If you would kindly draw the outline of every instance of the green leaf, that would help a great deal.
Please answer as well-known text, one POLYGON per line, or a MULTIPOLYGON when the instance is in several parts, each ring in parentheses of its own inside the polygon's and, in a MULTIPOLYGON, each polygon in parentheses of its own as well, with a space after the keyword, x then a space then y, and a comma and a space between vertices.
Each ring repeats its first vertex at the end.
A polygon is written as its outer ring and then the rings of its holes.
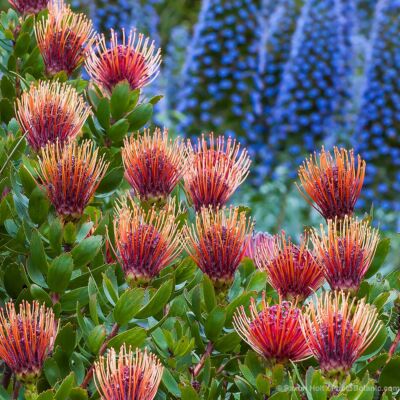
POLYGON ((208 316, 205 322, 204 326, 206 335, 211 341, 215 341, 217 339, 221 332, 225 323, 226 317, 226 313, 221 307, 217 306, 211 312, 208 316))
POLYGON ((97 325, 96 327, 92 329, 88 336, 87 341, 89 349, 92 353, 97 354, 105 340, 106 336, 106 330, 104 326, 102 325, 97 325))
POLYGON ((40 394, 37 398, 37 400, 54 400, 54 391, 50 389, 46 391, 41 393, 40 394))
POLYGON ((98 236, 91 236, 87 238, 82 241, 73 249, 71 253, 76 267, 80 267, 87 264, 92 261, 99 251, 102 245, 102 236, 96 235, 98 236))
POLYGON ((157 96, 153 96, 149 101, 152 105, 155 105, 165 96, 161 95, 155 95, 157 96))
POLYGON ((47 217, 50 205, 46 194, 41 188, 37 187, 32 191, 29 201, 29 205, 28 209, 29 215, 33 222, 39 225, 45 221, 47 217))
POLYGON ((44 363, 44 371, 46 378, 51 386, 54 386, 60 378, 60 370, 58 366, 56 361, 52 358, 48 358, 44 363))
POLYGON ((39 286, 33 283, 30 287, 30 291, 33 298, 41 303, 45 303, 47 307, 51 307, 53 303, 50 297, 46 291, 45 291, 39 286))
POLYGON ((378 244, 377 249, 372 263, 365 276, 365 280, 371 277, 377 273, 383 264, 390 250, 390 248, 391 242, 389 238, 383 238, 378 244))
MULTIPOLYGON (((31 257, 30 261, 32 266, 37 270, 44 274, 46 274, 48 270, 48 264, 46 255, 41 238, 36 230, 34 230, 31 236, 30 247, 31 257)), ((39 282, 34 282, 37 283, 39 282)))
POLYGON ((256 383, 257 391, 262 394, 269 395, 270 393, 270 381, 265 375, 261 374, 259 374, 256 379, 256 383))
POLYGON ((311 383, 311 387, 309 389, 312 394, 313 398, 313 400, 326 400, 328 397, 328 388, 322 375, 320 371, 315 371, 312 377, 311 383))
POLYGON ((25 192, 28 197, 30 196, 32 192, 37 186, 36 182, 27 168, 24 164, 21 164, 19 170, 19 176, 23 187, 25 192))
POLYGON ((380 351, 384 346, 386 342, 388 334, 387 332, 387 328, 382 324, 382 326, 378 334, 371 344, 369 345, 362 355, 359 360, 364 361, 370 358, 380 352, 380 351))
POLYGON ((170 393, 174 396, 179 398, 181 397, 181 393, 178 384, 173 376, 167 368, 164 368, 163 376, 162 379, 162 383, 169 393, 170 393))
POLYGON ((200 398, 197 392, 190 386, 186 386, 180 385, 181 397, 182 400, 199 400, 200 398))
POLYGON ((69 396, 69 400, 86 400, 88 399, 88 395, 87 391, 82 388, 78 387, 76 387, 72 389, 69 396))
POLYGON ((114 309, 113 315, 116 322, 121 326, 126 324, 138 313, 141 308, 144 296, 144 290, 139 288, 135 289, 126 290, 119 299, 114 309))
POLYGON ((123 139, 127 133, 129 128, 129 122, 125 119, 121 119, 113 125, 108 131, 108 135, 113 142, 114 144, 118 144, 122 142, 123 139))
POLYGON ((12 104, 8 99, 4 98, 0 100, 0 104, 1 118, 3 122, 8 123, 14 116, 14 109, 12 104))
POLYGON ((23 56, 27 51, 29 47, 30 43, 30 34, 25 32, 19 35, 14 48, 15 54, 19 57, 23 56))
POLYGON ((108 130, 110 126, 110 103, 108 99, 106 98, 102 98, 99 102, 97 107, 96 116, 101 126, 106 130, 108 130))
POLYGON ((163 283, 157 291, 151 298, 147 304, 137 313, 136 318, 140 319, 142 318, 146 318, 157 315, 161 311, 162 311, 164 307, 167 303, 173 291, 174 287, 174 283, 172 279, 163 283))
POLYGON ((275 393, 269 397, 269 400, 289 400, 289 394, 285 392, 277 392, 275 393))
POLYGON ((153 108, 152 104, 142 104, 137 107, 129 114, 127 118, 129 122, 130 126, 130 130, 137 130, 143 127, 150 119, 153 113, 153 108))
POLYGON ((267 281, 267 276, 266 272, 260 271, 255 271, 252 275, 246 289, 247 291, 251 291, 253 290, 257 292, 259 292, 263 290, 265 290, 267 281))
POLYGON ((51 246, 57 253, 58 255, 61 251, 61 249, 63 234, 63 227, 59 219, 55 218, 50 225, 49 232, 49 241, 51 246))
POLYGON ((102 180, 97 190, 98 193, 109 193, 117 189, 123 179, 124 171, 123 167, 116 167, 108 171, 102 180))
POLYGON ((129 104, 130 96, 129 97, 130 92, 130 88, 129 83, 125 82, 119 82, 114 88, 112 92, 110 104, 111 106, 111 111, 112 117, 116 120, 120 119, 126 112, 129 104))
POLYGON ((230 332, 230 333, 223 335, 220 337, 218 339, 215 343, 215 349, 223 353, 231 352, 232 351, 241 343, 241 339, 239 335, 235 332, 230 332))
POLYGON ((77 233, 76 232, 76 227, 74 223, 72 222, 68 222, 64 227, 63 237, 65 242, 66 243, 71 245, 75 243, 77 233))
POLYGON ((140 327, 135 327, 131 329, 119 334, 109 341, 108 348, 114 348, 117 350, 124 344, 129 347, 130 346, 133 348, 141 347, 145 341, 147 336, 146 330, 140 327))
POLYGON ((207 311, 210 312, 214 309, 217 304, 217 302, 214 287, 212 282, 209 277, 205 274, 203 276, 203 292, 204 300, 206 307, 207 311))
POLYGON ((245 307, 249 306, 250 300, 255 294, 255 292, 244 292, 243 294, 231 301, 226 310, 227 315, 226 320, 226 324, 229 328, 230 327, 232 323, 233 315, 236 311, 238 307, 243 305, 245 307))
POLYGON ((382 387, 388 387, 399 386, 399 382, 400 360, 400 356, 394 356, 385 366, 382 370, 379 380, 379 385, 382 387))
POLYGON ((67 288, 69 284, 72 274, 74 266, 73 260, 70 254, 66 253, 53 260, 49 268, 47 280, 49 287, 54 291, 60 293, 64 292, 67 288))
POLYGON ((62 327, 59 332, 55 341, 55 347, 60 346, 63 351, 68 355, 72 354, 75 348, 76 344, 76 333, 71 323, 68 323, 62 327))
POLYGON ((9 99, 13 101, 15 97, 16 93, 15 92, 15 88, 14 84, 11 79, 7 75, 3 75, 3 76, 0 83, 2 96, 9 99))
POLYGON ((73 372, 71 372, 63 381, 59 388, 58 389, 55 395, 55 400, 63 400, 67 399, 75 383, 75 376, 73 372))
POLYGON ((63 295, 62 295, 60 300, 61 306, 63 311, 74 311, 76 307, 77 302, 78 302, 83 306, 87 305, 89 301, 88 290, 87 292, 87 287, 82 287, 84 288, 80 288, 69 291, 63 295))

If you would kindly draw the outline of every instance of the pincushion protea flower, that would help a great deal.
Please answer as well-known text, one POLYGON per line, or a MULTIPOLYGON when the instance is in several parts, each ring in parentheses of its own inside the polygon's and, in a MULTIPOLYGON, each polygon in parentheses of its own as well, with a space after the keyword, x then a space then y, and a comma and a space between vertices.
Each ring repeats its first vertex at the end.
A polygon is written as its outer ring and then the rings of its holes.
POLYGON ((120 350, 118 356, 114 348, 111 348, 106 357, 101 356, 95 364, 94 375, 96 387, 100 395, 102 400, 129 400, 133 399, 148 400, 152 400, 156 396, 163 372, 163 367, 156 356, 146 350, 142 352, 138 348, 134 353, 130 348, 127 350, 124 344, 120 350))
POLYGON ((156 201, 162 199, 166 199, 171 193, 181 178, 184 170, 183 167, 185 163, 184 148, 182 143, 179 138, 174 141, 168 137, 168 130, 161 131, 157 128, 151 136, 150 130, 146 130, 136 138, 132 136, 124 140, 124 147, 122 151, 122 157, 125 169, 125 177, 132 187, 135 194, 143 200, 149 200, 156 201))
POLYGON ((187 168, 184 175, 185 189, 188 197, 197 211, 198 211, 204 206, 220 207, 224 206, 240 184, 245 180, 248 174, 251 162, 248 156, 246 149, 240 150, 240 144, 230 137, 226 140, 222 135, 214 139, 213 133, 210 133, 208 143, 204 135, 198 140, 197 145, 193 146, 189 140, 187 144, 187 168))
POLYGON ((217 288, 225 289, 232 283, 235 273, 244 256, 246 249, 246 239, 248 234, 252 231, 253 225, 250 218, 246 218, 245 212, 240 212, 239 208, 219 209, 215 210, 204 207, 196 216, 196 220, 195 225, 190 228, 185 225, 184 230, 185 239, 184 245, 189 254, 203 272, 207 274, 217 288))
POLYGON ((108 167, 108 163, 104 161, 104 156, 98 157, 98 149, 93 150, 93 142, 88 140, 79 145, 75 142, 68 143, 63 146, 58 142, 54 144, 49 144, 43 149, 39 162, 39 182, 44 185, 50 200, 59 216, 66 220, 72 220, 80 218, 82 214, 105 174, 108 167))
POLYGON ((58 140, 61 144, 70 139, 74 139, 80 132, 90 112, 90 108, 85 103, 83 97, 78 95, 77 91, 72 87, 65 83, 40 81, 38 86, 31 85, 30 90, 22 94, 21 98, 16 100, 16 116, 22 131, 26 134, 27 141, 34 150, 38 151, 49 142, 54 143, 58 140))
POLYGON ((63 71, 69 76, 84 62, 89 48, 93 42, 94 38, 93 23, 83 14, 78 14, 73 12, 70 8, 70 6, 65 4, 63 0, 50 0, 49 5, 49 13, 48 18, 37 22, 35 26, 35 32, 39 49, 43 57, 47 73, 51 76, 63 71))
POLYGON ((24 15, 31 14, 37 14, 41 11, 47 8, 47 7, 49 0, 8 0, 12 7, 13 7, 20 13, 24 15))
POLYGON ((5 308, 0 310, 0 356, 17 376, 17 379, 27 383, 33 383, 40 374, 45 360, 53 350, 54 343, 58 330, 58 324, 55 320, 53 311, 43 305, 41 307, 37 301, 30 304, 24 301, 19 305, 19 312, 16 311, 14 304, 10 302, 6 304, 5 308))
POLYGON ((284 363, 290 361, 300 361, 310 356, 311 354, 300 327, 300 317, 301 311, 294 305, 290 302, 284 301, 280 298, 278 304, 274 305, 270 305, 265 301, 265 292, 263 296, 261 310, 258 311, 255 299, 251 297, 250 312, 250 318, 246 315, 244 307, 238 308, 233 318, 233 326, 241 337, 246 342, 257 352, 272 362, 284 363))
POLYGON ((381 328, 381 323, 378 319, 378 314, 374 306, 365 303, 364 299, 357 302, 355 298, 350 302, 350 294, 346 294, 342 292, 324 292, 320 298, 316 298, 315 305, 312 301, 308 306, 304 315, 300 316, 301 327, 307 342, 313 354, 319 363, 322 370, 331 374, 341 373, 349 370, 355 362, 372 342, 378 334, 381 328))
POLYGON ((354 293, 357 291, 365 274, 372 263, 379 240, 379 235, 378 230, 371 228, 368 221, 361 221, 346 216, 343 220, 328 220, 327 234, 321 224, 321 237, 317 231, 313 229, 312 239, 315 249, 316 257, 324 272, 327 281, 332 289, 337 290, 348 290, 354 293))
POLYGON ((319 155, 314 154, 314 159, 311 155, 299 169, 299 177, 302 185, 298 187, 300 191, 309 204, 313 207, 326 219, 333 219, 337 216, 340 220, 346 215, 351 216, 363 185, 364 178, 365 174, 366 164, 359 155, 355 159, 353 150, 348 151, 342 148, 340 149, 334 147, 334 157, 323 148, 319 155))
POLYGON ((247 240, 245 255, 244 256, 249 258, 255 262, 257 252, 260 247, 263 247, 264 251, 269 251, 272 258, 272 250, 275 240, 273 236, 267 233, 263 232, 253 233, 254 234, 248 235, 247 240))
POLYGON ((128 202, 123 200, 120 205, 116 205, 116 218, 114 221, 114 231, 116 247, 116 255, 124 271, 127 280, 129 284, 142 283, 146 283, 158 275, 160 271, 169 265, 177 258, 181 251, 180 234, 175 216, 171 211, 171 207, 159 210, 154 207, 147 212, 132 201, 130 208, 128 202))
POLYGON ((256 264, 259 269, 267 272, 269 281, 272 287, 282 296, 287 299, 295 298, 299 300, 303 300, 322 285, 324 276, 322 270, 312 254, 308 249, 308 239, 303 237, 299 246, 293 244, 290 238, 287 240, 284 231, 281 234, 274 237, 274 242, 273 247, 266 243, 260 246, 256 255, 256 264))
POLYGON ((121 82, 128 82, 132 90, 139 89, 151 83, 158 75, 161 62, 161 49, 156 50, 154 41, 150 43, 150 39, 133 29, 126 38, 125 30, 122 30, 122 41, 119 42, 117 33, 113 30, 111 30, 110 48, 107 47, 105 36, 101 35, 97 37, 96 44, 92 48, 86 61, 86 68, 93 81, 98 85, 105 95, 110 94, 115 86, 121 82))

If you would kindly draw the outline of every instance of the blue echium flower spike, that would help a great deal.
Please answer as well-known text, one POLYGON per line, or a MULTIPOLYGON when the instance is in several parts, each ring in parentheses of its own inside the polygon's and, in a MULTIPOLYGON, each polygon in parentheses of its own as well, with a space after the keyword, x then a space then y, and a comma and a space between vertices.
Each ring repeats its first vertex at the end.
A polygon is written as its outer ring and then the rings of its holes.
POLYGON ((370 35, 373 23, 376 6, 378 0, 356 0, 356 11, 357 17, 359 24, 359 29, 361 34, 368 37, 370 35))
POLYGON ((256 69, 259 38, 260 32, 258 27, 259 1, 251 0, 233 0, 228 2, 220 0, 207 0, 202 2, 202 7, 189 49, 183 72, 183 89, 181 93, 181 101, 179 109, 183 116, 183 120, 180 125, 180 131, 185 132, 189 135, 214 130, 221 134, 231 135, 235 132, 239 136, 245 137, 247 133, 243 126, 246 114, 251 107, 250 100, 250 92, 255 90, 253 76, 256 69))
MULTIPOLYGON (((400 0, 380 0, 377 7, 367 64, 365 83, 354 141, 355 147, 367 162, 367 170, 365 182, 366 189, 363 193, 366 199, 373 202, 375 207, 379 206, 385 211, 392 211, 397 215, 400 210, 400 176, 399 172, 400 166, 400 60, 400 21, 399 17, 400 9, 400 0)), ((397 217, 397 224, 400 224, 400 218, 397 217)))
POLYGON ((339 129, 337 112, 341 109, 340 105, 345 104, 346 92, 345 88, 349 86, 350 74, 349 47, 350 39, 343 37, 352 34, 351 24, 345 17, 345 9, 342 0, 306 0, 293 37, 291 54, 285 69, 274 113, 274 126, 273 133, 270 137, 270 145, 274 150, 277 162, 283 162, 293 176, 297 167, 305 155, 313 151, 329 136, 332 141, 332 129, 339 129), (290 161, 281 160, 280 154, 290 154, 290 161))
MULTIPOLYGON (((260 20, 260 27, 263 31, 259 52, 259 59, 257 72, 255 76, 257 91, 253 92, 252 104, 253 104, 252 112, 248 114, 248 135, 250 143, 256 143, 267 148, 268 140, 272 125, 272 114, 277 98, 285 65, 290 55, 292 38, 296 28, 297 21, 301 11, 302 3, 296 0, 279 0, 273 9, 273 13, 269 14, 267 11, 272 9, 271 1, 269 0, 264 4, 262 16, 260 20)), ((255 155, 256 167, 256 172, 255 183, 263 181, 268 171, 272 161, 271 152, 267 151, 258 151, 255 155)))

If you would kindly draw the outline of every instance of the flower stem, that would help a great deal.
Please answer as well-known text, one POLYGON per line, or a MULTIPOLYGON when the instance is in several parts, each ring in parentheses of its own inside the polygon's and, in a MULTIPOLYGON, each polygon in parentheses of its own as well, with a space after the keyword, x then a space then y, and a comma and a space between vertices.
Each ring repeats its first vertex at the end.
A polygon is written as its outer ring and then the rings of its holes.
POLYGON ((192 373, 193 378, 196 378, 200 373, 207 359, 211 354, 213 350, 213 343, 211 342, 210 341, 207 345, 205 353, 204 353, 199 362, 194 369, 192 373))
MULTIPOLYGON (((111 339, 116 336, 119 330, 119 325, 115 323, 110 333, 105 340, 99 351, 99 356, 100 356, 104 354, 111 339)), ((84 379, 81 385, 81 386, 84 390, 87 387, 93 376, 94 368, 94 364, 92 364, 88 370, 84 379)))
POLYGON ((389 350, 388 354, 388 358, 387 362, 389 362, 391 358, 392 358, 396 350, 396 349, 400 342, 400 329, 399 329, 395 338, 389 350))

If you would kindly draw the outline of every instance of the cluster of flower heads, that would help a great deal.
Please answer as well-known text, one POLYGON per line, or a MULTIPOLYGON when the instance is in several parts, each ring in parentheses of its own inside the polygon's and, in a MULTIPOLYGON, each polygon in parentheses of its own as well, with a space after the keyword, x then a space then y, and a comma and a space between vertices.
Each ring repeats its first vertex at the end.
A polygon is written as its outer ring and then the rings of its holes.
POLYGON ((274 113, 275 132, 270 137, 270 146, 277 151, 283 151, 289 153, 291 166, 298 165, 306 153, 312 152, 326 137, 335 124, 335 114, 343 103, 344 90, 348 82, 348 51, 344 33, 347 29, 342 5, 340 0, 307 0, 302 11, 293 40, 290 58, 286 66, 274 113))
POLYGON ((400 209, 399 201, 400 191, 400 140, 399 136, 400 124, 400 83, 399 79, 400 69, 399 55, 400 43, 399 35, 400 23, 398 16, 400 12, 400 3, 396 0, 381 0, 378 4, 373 30, 365 87, 361 104, 357 127, 354 137, 354 144, 358 152, 362 153, 369 165, 364 194, 367 199, 385 210, 393 210, 398 213, 400 209))
POLYGON ((200 126, 205 130, 222 132, 228 134, 235 132, 245 140, 246 134, 243 128, 243 124, 250 105, 249 93, 254 90, 254 82, 252 78, 256 70, 257 65, 258 27, 258 2, 253 0, 233 0, 228 2, 219 0, 208 0, 203 2, 199 18, 189 50, 183 73, 183 89, 181 93, 181 99, 178 110, 184 114, 184 120, 180 126, 181 130, 190 134, 195 134, 193 127, 200 126))

